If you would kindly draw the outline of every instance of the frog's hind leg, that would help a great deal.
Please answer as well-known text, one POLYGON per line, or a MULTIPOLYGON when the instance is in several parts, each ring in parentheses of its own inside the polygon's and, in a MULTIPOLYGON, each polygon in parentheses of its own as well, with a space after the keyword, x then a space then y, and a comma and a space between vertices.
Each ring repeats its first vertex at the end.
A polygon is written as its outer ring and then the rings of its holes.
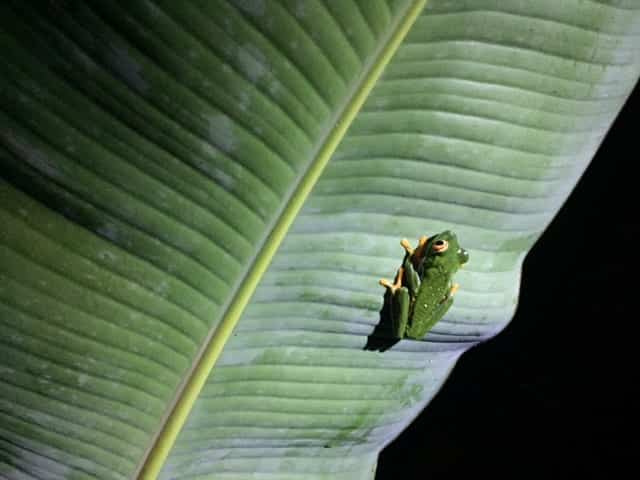
POLYGON ((382 278, 379 283, 383 286, 388 289, 388 293, 390 297, 392 310, 391 321, 392 336, 399 339, 403 338, 407 326, 409 314, 410 302, 409 290, 402 284, 405 269, 401 266, 398 270, 395 280, 393 284, 382 278))
POLYGON ((393 310, 392 319, 392 335, 396 338, 401 339, 405 337, 408 322, 410 305, 410 298, 408 289, 405 287, 401 287, 396 292, 393 298, 393 302, 392 306, 393 310))

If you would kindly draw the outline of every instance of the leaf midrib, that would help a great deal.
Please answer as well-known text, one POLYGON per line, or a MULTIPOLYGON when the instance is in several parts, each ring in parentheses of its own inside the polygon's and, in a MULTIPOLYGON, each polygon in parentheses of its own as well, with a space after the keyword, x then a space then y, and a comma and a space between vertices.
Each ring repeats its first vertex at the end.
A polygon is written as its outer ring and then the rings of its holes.
POLYGON ((217 326, 211 330, 195 358, 189 371, 177 389, 158 430, 134 474, 134 478, 155 479, 159 473, 200 392, 231 334, 285 236, 328 162, 387 65, 423 9, 428 0, 411 0, 403 16, 398 17, 382 42, 367 62, 360 77, 354 83, 344 105, 327 124, 328 128, 319 143, 310 165, 299 175, 297 180, 284 198, 280 212, 276 215, 262 241, 258 246, 244 273, 233 288, 234 293, 224 308, 225 312, 217 326))

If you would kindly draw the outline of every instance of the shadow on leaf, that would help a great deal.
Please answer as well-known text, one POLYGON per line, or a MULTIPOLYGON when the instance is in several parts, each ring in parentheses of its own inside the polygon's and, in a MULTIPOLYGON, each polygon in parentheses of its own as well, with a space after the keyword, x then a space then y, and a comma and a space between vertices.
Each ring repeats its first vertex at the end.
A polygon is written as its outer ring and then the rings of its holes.
POLYGON ((368 336, 366 344, 363 349, 367 350, 384 352, 400 341, 400 339, 394 337, 393 332, 391 310, 391 293, 387 290, 384 296, 384 301, 383 306, 380 311, 380 321, 375 327, 372 333, 368 336))

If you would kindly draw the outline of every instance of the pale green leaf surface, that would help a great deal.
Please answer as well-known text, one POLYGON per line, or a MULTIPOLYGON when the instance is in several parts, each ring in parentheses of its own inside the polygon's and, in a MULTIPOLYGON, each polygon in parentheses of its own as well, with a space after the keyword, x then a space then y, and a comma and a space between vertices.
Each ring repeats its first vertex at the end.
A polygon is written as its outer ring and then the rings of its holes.
POLYGON ((123 478, 131 476, 142 463, 202 345, 218 322, 287 200, 361 82, 368 64, 374 62, 411 2, 391 0, 371 2, 364 10, 355 2, 306 3, 284 2, 3 2, 1 7, 0 160, 3 178, 0 187, 0 318, 2 322, 0 420, 0 474, 55 478, 123 478))
MULTIPOLYGON (((409 1, 295 1, 15 2, 0 5, 0 295, 0 476, 15 478, 128 478, 138 469, 206 338, 214 329, 286 201, 406 9, 409 1)), ((639 3, 635 1, 432 1, 379 82, 291 230, 224 351, 163 471, 164 478, 371 478, 378 452, 428 403, 464 349, 500 331, 514 312, 522 257, 572 189, 638 76, 639 3), (377 278, 392 276, 401 256, 398 240, 453 227, 473 260, 457 277, 462 287, 452 311, 423 342, 403 341, 384 353, 362 350, 377 321, 382 295, 377 278)))
POLYGON ((522 258, 564 201, 591 158, 639 74, 639 13, 592 2, 431 1, 377 84, 296 221, 240 321, 181 434, 164 471, 164 478, 371 478, 378 452, 407 425, 435 394, 460 354, 472 345, 497 333, 510 319, 516 306, 522 258), (376 284, 380 277, 392 277, 403 255, 399 240, 445 229, 456 230, 472 261, 457 275, 461 288, 451 311, 422 342, 403 340, 384 352, 362 350, 379 319, 383 289, 376 284))

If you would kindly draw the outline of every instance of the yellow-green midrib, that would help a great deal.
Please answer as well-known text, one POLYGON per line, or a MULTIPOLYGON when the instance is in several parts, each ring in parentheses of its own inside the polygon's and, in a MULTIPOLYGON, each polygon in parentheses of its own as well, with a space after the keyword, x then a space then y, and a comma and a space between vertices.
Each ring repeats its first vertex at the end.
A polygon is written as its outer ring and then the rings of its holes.
POLYGON ((262 280, 203 391, 166 465, 164 479, 180 472, 188 478, 309 478, 352 478, 376 460, 371 456, 395 437, 433 397, 463 351, 503 329, 516 307, 522 258, 569 194, 638 77, 640 59, 636 40, 640 24, 638 11, 598 2, 538 2, 534 5, 492 1, 450 2, 432 0, 414 26, 342 142, 262 280), (422 342, 403 340, 384 352, 364 349, 380 317, 382 291, 376 281, 393 276, 404 253, 397 241, 449 228, 455 230, 472 257, 455 279, 462 285, 451 311, 422 342))

